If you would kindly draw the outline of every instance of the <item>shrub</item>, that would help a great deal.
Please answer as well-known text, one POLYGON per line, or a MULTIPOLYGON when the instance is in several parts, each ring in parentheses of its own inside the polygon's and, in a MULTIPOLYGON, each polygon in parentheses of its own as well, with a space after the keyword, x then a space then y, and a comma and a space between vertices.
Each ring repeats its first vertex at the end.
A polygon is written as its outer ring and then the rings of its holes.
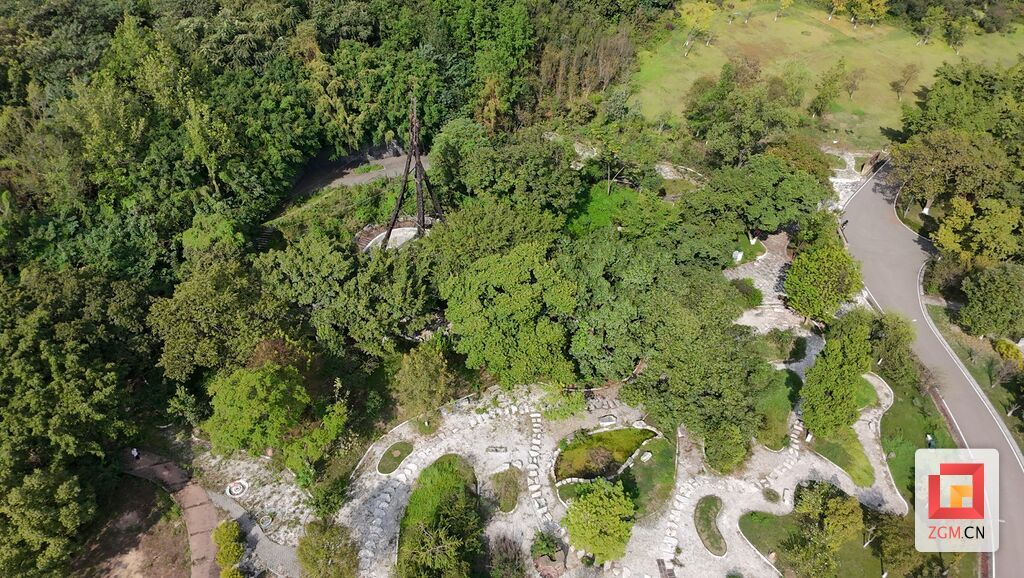
POLYGON ((515 467, 511 467, 491 476, 492 485, 498 502, 499 508, 502 512, 510 512, 515 508, 518 501, 521 489, 521 481, 522 471, 515 467))
POLYGON ((236 567, 232 567, 230 568, 222 569, 220 573, 220 578, 245 578, 242 572, 236 567))
POLYGON ((241 533, 237 521, 229 520, 220 523, 214 530, 212 534, 213 541, 217 547, 216 558, 216 562, 221 568, 226 570, 232 568, 240 562, 244 554, 244 546, 241 541, 241 533))
POLYGON ((768 501, 772 503, 776 503, 780 501, 780 496, 778 492, 771 488, 765 488, 762 493, 764 498, 768 501))
POLYGON ((315 520, 306 525, 304 534, 298 543, 296 554, 302 569, 304 578, 353 578, 357 576, 358 561, 356 549, 351 541, 348 529, 342 526, 319 520, 315 520))
POLYGON ((555 421, 567 419, 583 412, 586 408, 585 398, 582 390, 572 389, 560 384, 542 384, 542 388, 546 393, 541 402, 541 412, 545 419, 555 421))
POLYGON ((492 540, 489 554, 489 578, 523 578, 526 574, 526 566, 519 543, 509 536, 505 535, 499 535, 492 540))
POLYGON ((732 471, 742 463, 746 457, 749 444, 749 440, 745 439, 740 428, 733 424, 727 424, 714 429, 707 434, 705 440, 705 456, 710 467, 722 473, 728 473, 732 471))
POLYGON ((542 531, 537 531, 533 539, 531 546, 531 556, 535 559, 545 556, 553 560, 560 547, 557 538, 550 534, 542 531))
POLYGON ((575 547, 591 553, 599 564, 622 557, 630 537, 635 509, 634 504, 626 495, 621 482, 614 484, 600 478, 582 488, 577 498, 570 503, 564 520, 564 524, 569 534, 570 543, 575 547))
POLYGON ((1015 365, 1018 370, 1024 370, 1024 354, 1018 346, 1012 341, 1005 339, 997 339, 994 343, 994 349, 1003 359, 1015 365))
POLYGON ((763 294, 754 284, 752 279, 745 278, 731 280, 731 284, 740 294, 743 305, 748 309, 757 307, 761 305, 763 301, 763 294))

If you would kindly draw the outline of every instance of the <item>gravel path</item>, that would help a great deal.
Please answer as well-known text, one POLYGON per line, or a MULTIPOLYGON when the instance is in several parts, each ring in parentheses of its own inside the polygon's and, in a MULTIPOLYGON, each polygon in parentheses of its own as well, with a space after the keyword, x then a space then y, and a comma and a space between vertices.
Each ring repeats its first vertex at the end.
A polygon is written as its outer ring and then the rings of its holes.
POLYGON ((191 578, 216 578, 219 574, 219 569, 215 561, 216 547, 213 542, 211 533, 218 523, 217 512, 203 489, 191 479, 190 474, 172 462, 161 456, 142 450, 139 460, 134 460, 126 453, 124 457, 125 472, 130 475, 148 480, 166 489, 181 507, 187 530, 191 559, 191 578))

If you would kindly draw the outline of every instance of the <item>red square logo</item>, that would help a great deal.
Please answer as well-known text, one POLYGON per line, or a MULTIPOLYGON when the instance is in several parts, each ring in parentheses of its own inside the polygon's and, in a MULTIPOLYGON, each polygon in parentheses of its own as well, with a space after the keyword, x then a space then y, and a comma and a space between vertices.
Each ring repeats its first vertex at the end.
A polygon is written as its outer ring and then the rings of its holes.
POLYGON ((933 519, 959 520, 970 519, 984 519, 984 463, 940 463, 938 475, 928 475, 928 518, 933 519), (971 476, 971 484, 959 484, 949 485, 943 493, 941 480, 942 476, 971 476), (949 506, 943 506, 944 496, 949 506), (970 500, 970 505, 964 505, 966 500, 970 500))

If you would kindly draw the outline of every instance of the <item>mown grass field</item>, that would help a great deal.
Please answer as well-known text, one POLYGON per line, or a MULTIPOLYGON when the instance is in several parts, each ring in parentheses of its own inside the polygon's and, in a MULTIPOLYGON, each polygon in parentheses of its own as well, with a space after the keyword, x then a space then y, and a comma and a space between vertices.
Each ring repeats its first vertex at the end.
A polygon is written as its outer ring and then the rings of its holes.
MULTIPOLYGON (((1024 50, 1024 27, 1009 35, 970 35, 959 55, 939 38, 918 47, 918 37, 908 30, 884 23, 854 27, 847 18, 837 17, 828 22, 825 9, 815 6, 794 4, 779 21, 773 21, 777 3, 753 4, 754 15, 746 25, 742 19, 751 6, 750 2, 737 2, 735 8, 736 20, 728 25, 726 12, 719 12, 712 28, 715 39, 710 47, 701 42, 684 58, 687 31, 680 26, 638 53, 638 68, 632 78, 635 100, 647 118, 654 119, 666 113, 678 117, 684 109, 687 94, 695 79, 705 75, 715 75, 731 56, 757 57, 766 73, 778 72, 788 61, 803 63, 815 78, 843 56, 851 68, 865 68, 865 78, 852 100, 844 93, 838 100, 829 121, 839 132, 819 136, 839 139, 839 144, 856 150, 882 147, 888 141, 881 128, 900 128, 901 104, 889 86, 907 63, 917 64, 922 70, 903 103, 913 102, 912 92, 931 83, 934 71, 945 62, 955 62, 962 58, 985 63, 1011 64, 1024 50)), ((813 96, 813 87, 808 88, 807 101, 813 96)))

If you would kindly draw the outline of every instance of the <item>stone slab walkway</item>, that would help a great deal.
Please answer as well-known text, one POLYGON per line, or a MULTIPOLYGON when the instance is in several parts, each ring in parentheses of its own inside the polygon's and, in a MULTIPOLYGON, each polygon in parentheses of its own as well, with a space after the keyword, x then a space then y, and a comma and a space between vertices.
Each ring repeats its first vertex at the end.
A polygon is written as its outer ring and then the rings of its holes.
POLYGON ((169 460, 153 453, 142 451, 138 460, 134 460, 126 453, 124 457, 125 470, 127 474, 148 480, 166 489, 181 507, 187 530, 192 564, 191 578, 215 578, 219 576, 219 569, 215 561, 216 549, 212 539, 212 531, 218 523, 218 516, 213 504, 203 489, 193 481, 187 472, 169 460))
POLYGON ((227 495, 218 492, 206 491, 208 496, 219 508, 228 512, 238 523, 249 547, 253 549, 256 556, 265 568, 278 576, 298 578, 301 574, 301 568, 298 561, 295 548, 290 546, 279 544, 270 539, 248 511, 227 495))

